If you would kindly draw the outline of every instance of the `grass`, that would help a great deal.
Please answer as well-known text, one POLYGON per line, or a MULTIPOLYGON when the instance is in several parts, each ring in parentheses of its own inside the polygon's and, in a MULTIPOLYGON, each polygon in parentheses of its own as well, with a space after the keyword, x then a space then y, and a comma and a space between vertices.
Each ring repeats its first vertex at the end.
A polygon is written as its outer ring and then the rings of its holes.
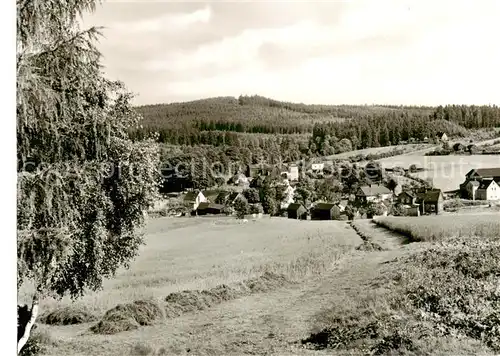
POLYGON ((375 147, 345 152, 323 157, 325 159, 347 159, 361 155, 365 156, 370 155, 376 155, 384 153, 388 153, 395 150, 401 151, 405 153, 416 151, 436 146, 435 145, 429 144, 407 144, 405 145, 397 145, 391 146, 375 147))
POLYGON ((324 310, 316 315, 316 324, 324 326, 301 341, 308 349, 328 349, 332 355, 352 355, 357 354, 386 355, 390 354, 405 355, 455 354, 492 355, 500 351, 500 290, 497 277, 500 273, 500 239, 492 237, 464 236, 448 239, 444 245, 432 244, 422 251, 385 263, 380 272, 380 277, 368 289, 358 288, 357 296, 347 303, 324 310))
POLYGON ((442 241, 449 237, 471 236, 494 237, 498 237, 500 229, 500 215, 496 213, 488 214, 466 214, 454 215, 456 214, 433 216, 409 217, 379 217, 372 220, 378 225, 408 237, 412 241, 442 241))
MULTIPOLYGON (((98 292, 90 292, 75 302, 65 298, 60 301, 48 298, 41 301, 41 311, 50 311, 61 308, 86 309, 93 315, 100 317, 118 304, 124 304, 142 300, 162 300, 171 293, 189 290, 206 290, 225 284, 235 283, 261 276, 267 272, 283 275, 291 281, 319 273, 329 268, 344 252, 352 249, 361 242, 354 232, 344 222, 298 221, 279 218, 270 218, 244 224, 232 218, 201 218, 166 218, 150 219, 147 228, 146 245, 128 270, 120 270, 115 279, 105 281, 103 290, 98 292)), ((18 296, 21 303, 28 303, 31 291, 30 286, 23 286, 18 296)))

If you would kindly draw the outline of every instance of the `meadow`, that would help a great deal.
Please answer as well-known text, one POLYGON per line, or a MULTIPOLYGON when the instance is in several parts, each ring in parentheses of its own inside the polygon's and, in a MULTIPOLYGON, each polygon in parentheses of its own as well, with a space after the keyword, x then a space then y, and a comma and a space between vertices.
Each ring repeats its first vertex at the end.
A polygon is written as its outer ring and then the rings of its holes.
POLYGON ((424 168, 424 171, 415 173, 412 175, 424 179, 431 178, 433 182, 434 187, 438 188, 444 191, 450 191, 459 189, 459 185, 465 181, 465 174, 472 169, 483 168, 500 167, 500 156, 486 155, 477 155, 457 156, 453 155, 445 156, 434 156, 412 155, 407 155, 390 157, 378 160, 384 168, 389 168, 397 166, 407 168, 414 163, 416 166, 424 168))
POLYGON ((404 154, 416 151, 427 149, 432 149, 436 145, 428 144, 408 144, 404 145, 397 145, 378 147, 374 147, 357 150, 350 151, 327 156, 322 158, 327 160, 332 159, 346 159, 360 155, 366 156, 371 154, 374 155, 384 153, 388 153, 395 150, 401 150, 404 154))
MULTIPOLYGON (((142 247, 140 254, 132 263, 130 268, 119 271, 115 279, 105 281, 103 290, 96 292, 90 292, 75 302, 65 298, 60 301, 49 298, 41 301, 41 312, 65 306, 84 307, 98 316, 118 304, 153 298, 163 298, 171 293, 187 290, 202 290, 259 276, 267 271, 284 275, 291 280, 303 278, 309 274, 315 274, 327 269, 346 251, 351 249, 363 242, 346 223, 334 221, 325 222, 317 221, 298 221, 280 218, 261 219, 244 224, 233 218, 200 218, 159 218, 149 220, 146 229, 146 245, 142 247)), ((29 301, 30 286, 24 286, 19 293, 20 302, 29 301)))
POLYGON ((392 216, 384 217, 378 217, 373 220, 376 224, 403 235, 413 241, 443 241, 448 238, 470 236, 479 236, 487 238, 492 237, 500 237, 500 213, 490 213, 474 214, 470 214, 458 214, 424 216, 418 217, 396 217, 392 216))

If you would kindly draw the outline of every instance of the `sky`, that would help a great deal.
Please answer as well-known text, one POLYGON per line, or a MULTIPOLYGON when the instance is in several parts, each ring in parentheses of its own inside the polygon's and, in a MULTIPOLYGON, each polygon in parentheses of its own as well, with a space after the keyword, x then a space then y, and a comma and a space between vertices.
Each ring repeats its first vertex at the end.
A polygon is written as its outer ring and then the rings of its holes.
POLYGON ((280 100, 313 104, 381 104, 402 105, 499 104, 500 60, 500 2, 494 0, 470 1, 425 0, 291 1, 231 1, 194 2, 166 1, 136 1, 132 2, 108 0, 93 13, 84 17, 84 26, 104 26, 104 37, 99 44, 107 77, 124 81, 131 91, 137 94, 135 104, 139 105, 187 101, 218 96, 260 95, 280 100))

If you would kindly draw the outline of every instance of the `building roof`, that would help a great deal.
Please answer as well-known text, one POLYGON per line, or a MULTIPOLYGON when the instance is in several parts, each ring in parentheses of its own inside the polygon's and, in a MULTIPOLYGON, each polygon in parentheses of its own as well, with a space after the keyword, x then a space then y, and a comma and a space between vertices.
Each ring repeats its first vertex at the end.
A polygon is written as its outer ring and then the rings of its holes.
POLYGON ((200 192, 198 191, 191 191, 187 193, 186 194, 183 199, 183 201, 195 201, 196 199, 196 198, 200 192))
POLYGON ((238 192, 231 192, 227 197, 228 202, 232 203, 233 202, 239 197, 242 196, 244 196, 238 192))
POLYGON ((328 211, 332 209, 332 208, 336 206, 335 204, 331 203, 319 203, 314 206, 314 210, 328 210, 328 211))
POLYGON ((398 195, 398 197, 404 194, 409 196, 413 198, 416 198, 417 196, 415 192, 407 190, 403 191, 398 195))
POLYGON ((301 207, 305 208, 302 204, 298 203, 292 203, 288 205, 287 210, 290 211, 295 211, 299 209, 301 207))
POLYGON ((469 171, 466 175, 468 177, 474 175, 482 177, 500 177, 500 167, 496 168, 483 168, 473 169, 469 171))
POLYGON ((492 184, 494 180, 492 179, 483 179, 481 182, 481 183, 478 189, 482 190, 483 189, 488 189, 491 184, 492 184))
POLYGON ((417 196, 418 200, 423 201, 426 203, 437 203, 442 193, 440 189, 432 189, 422 193, 418 193, 417 196))
POLYGON ((212 203, 205 202, 201 202, 203 203, 200 203, 197 209, 200 210, 212 209, 221 210, 224 208, 224 205, 212 203))
POLYGON ((348 204, 348 200, 346 199, 341 200, 338 204, 339 206, 346 207, 348 204))
POLYGON ((390 194, 391 192, 389 189, 384 186, 376 184, 369 186, 368 185, 360 187, 360 188, 362 195, 367 196, 375 196, 379 194, 390 194))
POLYGON ((220 192, 221 191, 215 190, 204 190, 202 192, 205 197, 209 199, 214 200, 216 199, 220 192))

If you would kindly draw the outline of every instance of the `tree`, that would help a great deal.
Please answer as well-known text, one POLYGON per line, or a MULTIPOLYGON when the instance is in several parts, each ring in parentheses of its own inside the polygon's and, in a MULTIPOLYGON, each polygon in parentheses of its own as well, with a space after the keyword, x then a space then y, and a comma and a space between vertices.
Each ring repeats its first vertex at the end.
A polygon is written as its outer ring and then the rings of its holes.
POLYGON ((101 289, 103 279, 113 277, 119 267, 126 266, 138 254, 139 246, 144 243, 138 229, 144 224, 144 210, 153 205, 159 186, 159 150, 154 141, 157 137, 141 142, 131 142, 127 131, 138 126, 140 117, 131 107, 132 96, 122 83, 108 80, 103 76, 99 62, 101 55, 95 45, 100 29, 93 28, 83 31, 78 26, 78 15, 95 9, 95 0, 59 1, 56 7, 52 1, 17 0, 17 151, 18 167, 25 167, 31 159, 40 163, 30 172, 18 169, 17 204, 17 218, 18 290, 25 282, 32 281, 35 286, 30 316, 22 326, 23 332, 18 337, 18 354, 28 340, 38 314, 38 301, 46 296, 61 297, 67 294, 73 298, 81 297, 85 291, 101 289))
POLYGON ((249 205, 247 201, 243 199, 238 198, 234 204, 234 209, 236 212, 238 218, 243 219, 246 214, 248 213, 249 209, 249 205))
POLYGON ((219 187, 223 186, 225 183, 225 179, 222 177, 216 177, 215 180, 215 184, 219 187))
POLYGON ((345 137, 338 142, 337 149, 339 152, 340 153, 351 151, 353 150, 353 146, 351 141, 345 137))
POLYGON ((391 190, 394 193, 395 190, 398 185, 398 181, 396 179, 392 178, 390 178, 387 184, 387 188, 391 190))
POLYGON ((271 181, 266 179, 263 186, 260 191, 260 200, 262 204, 263 209, 266 214, 274 215, 276 213, 277 209, 276 195, 276 191, 275 187, 271 185, 271 181))
POLYGON ((243 191, 243 195, 244 195, 248 202, 248 203, 253 204, 257 203, 260 201, 259 196, 259 192, 257 189, 253 188, 250 188, 243 191))

